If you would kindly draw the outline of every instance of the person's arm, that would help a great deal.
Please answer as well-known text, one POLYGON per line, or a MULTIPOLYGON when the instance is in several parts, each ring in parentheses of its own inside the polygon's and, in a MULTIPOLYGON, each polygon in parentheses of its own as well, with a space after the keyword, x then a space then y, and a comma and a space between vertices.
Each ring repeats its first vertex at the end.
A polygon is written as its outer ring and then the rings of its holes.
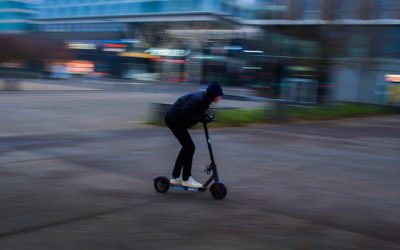
POLYGON ((197 98, 189 98, 184 104, 181 108, 178 114, 178 119, 187 125, 191 126, 192 125, 199 122, 203 121, 205 114, 203 108, 203 103, 201 99, 197 98))

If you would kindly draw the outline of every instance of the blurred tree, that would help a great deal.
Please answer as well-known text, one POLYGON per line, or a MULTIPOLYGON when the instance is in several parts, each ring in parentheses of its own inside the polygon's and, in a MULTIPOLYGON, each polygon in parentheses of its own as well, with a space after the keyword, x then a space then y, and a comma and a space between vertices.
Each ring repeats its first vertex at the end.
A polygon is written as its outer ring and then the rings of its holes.
POLYGON ((64 43, 60 41, 55 41, 40 35, 30 34, 2 34, 0 37, 0 77, 3 78, 3 90, 19 90, 18 78, 32 77, 33 75, 37 75, 43 72, 46 63, 56 60, 65 60, 71 57, 64 43))
POLYGON ((63 42, 59 41, 52 40, 43 36, 30 34, 23 34, 19 35, 0 35, 0 63, 18 61, 28 65, 32 63, 38 63, 43 64, 49 61, 54 60, 64 60, 70 58, 68 51, 63 42))

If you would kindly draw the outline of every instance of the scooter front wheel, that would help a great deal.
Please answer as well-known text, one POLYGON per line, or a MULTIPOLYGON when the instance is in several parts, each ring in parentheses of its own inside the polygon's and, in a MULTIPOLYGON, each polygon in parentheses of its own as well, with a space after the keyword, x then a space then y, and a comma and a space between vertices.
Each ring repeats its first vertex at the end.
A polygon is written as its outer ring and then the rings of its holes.
POLYGON ((161 176, 154 179, 154 186, 155 190, 159 193, 166 193, 168 190, 170 186, 170 183, 168 178, 161 176))
POLYGON ((210 188, 210 191, 212 195, 215 199, 222 199, 226 196, 227 192, 227 190, 224 184, 219 182, 216 182, 212 184, 210 188))

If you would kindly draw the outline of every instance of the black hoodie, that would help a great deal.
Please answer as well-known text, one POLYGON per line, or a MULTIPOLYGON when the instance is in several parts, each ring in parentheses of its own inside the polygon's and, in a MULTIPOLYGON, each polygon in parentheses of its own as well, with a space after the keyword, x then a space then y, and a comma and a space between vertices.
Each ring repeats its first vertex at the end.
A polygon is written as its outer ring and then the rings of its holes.
POLYGON ((206 91, 201 91, 188 94, 181 97, 170 107, 167 109, 166 113, 165 120, 168 126, 180 126, 188 128, 199 122, 202 122, 205 116, 205 113, 214 99, 215 97, 223 95, 222 89, 219 84, 215 83, 209 85, 206 91))

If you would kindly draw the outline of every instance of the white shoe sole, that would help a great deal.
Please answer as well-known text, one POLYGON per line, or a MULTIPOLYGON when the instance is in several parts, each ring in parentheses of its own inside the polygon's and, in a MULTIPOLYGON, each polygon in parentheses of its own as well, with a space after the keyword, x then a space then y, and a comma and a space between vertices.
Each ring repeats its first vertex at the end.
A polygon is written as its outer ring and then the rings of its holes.
POLYGON ((177 185, 182 185, 182 182, 180 181, 170 181, 170 184, 177 185))

